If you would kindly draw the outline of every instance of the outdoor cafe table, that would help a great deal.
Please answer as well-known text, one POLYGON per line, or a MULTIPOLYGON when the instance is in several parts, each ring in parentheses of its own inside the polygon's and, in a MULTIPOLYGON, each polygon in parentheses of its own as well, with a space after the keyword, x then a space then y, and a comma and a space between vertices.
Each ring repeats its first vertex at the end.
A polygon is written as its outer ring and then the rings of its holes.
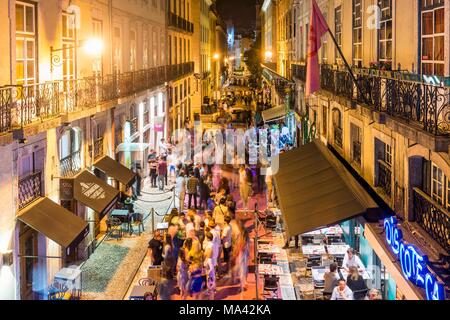
POLYGON ((134 286, 134 287, 130 295, 129 300, 144 300, 145 295, 148 293, 152 294, 154 299, 156 298, 155 296, 156 286, 134 286))
POLYGON ((79 269, 69 268, 62 268, 54 277, 54 281, 66 285, 71 292, 71 295, 72 299, 80 299, 81 297, 81 272, 83 272, 79 269))
POLYGON ((302 246, 302 253, 305 255, 321 255, 326 254, 326 249, 324 245, 306 245, 302 246))
POLYGON ((115 209, 110 213, 110 217, 114 217, 120 219, 122 222, 127 224, 128 230, 130 233, 131 231, 131 215, 129 211, 127 210, 119 209, 115 209))
MULTIPOLYGON (((324 276, 326 272, 329 272, 329 267, 324 267, 320 268, 312 268, 312 276, 315 282, 323 282, 324 280, 324 276)), ((366 269, 359 273, 361 274, 364 280, 367 280, 372 279, 366 269)), ((348 273, 343 269, 340 270, 342 277, 346 280, 348 276, 348 273)))
POLYGON ((258 266, 258 270, 260 274, 269 275, 279 276, 284 274, 283 268, 277 265, 267 264, 259 264, 258 266))
POLYGON ((278 254, 281 252, 281 248, 279 246, 272 244, 259 244, 258 247, 258 251, 259 253, 268 254, 278 254))
POLYGON ((326 247, 329 254, 334 256, 339 255, 345 255, 347 251, 350 247, 349 245, 327 245, 326 247))

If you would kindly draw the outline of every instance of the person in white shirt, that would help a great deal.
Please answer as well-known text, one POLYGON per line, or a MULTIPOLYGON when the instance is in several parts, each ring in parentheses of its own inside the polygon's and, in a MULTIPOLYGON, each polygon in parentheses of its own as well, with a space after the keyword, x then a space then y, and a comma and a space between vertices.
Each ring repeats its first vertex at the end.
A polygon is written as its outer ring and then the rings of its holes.
POLYGON ((334 288, 331 298, 331 300, 354 300, 352 290, 346 285, 346 281, 342 278, 339 282, 338 286, 334 288))
POLYGON ((192 215, 188 216, 188 222, 185 227, 186 233, 186 237, 189 238, 194 238, 195 236, 195 235, 194 216, 190 216, 192 215))
POLYGON ((176 194, 179 199, 179 208, 180 212, 183 212, 184 210, 185 199, 186 191, 186 180, 183 172, 180 172, 180 173, 176 180, 176 186, 175 190, 176 194))
POLYGON ((228 273, 230 269, 230 256, 232 249, 232 229, 230 225, 231 220, 231 216, 226 216, 224 220, 225 220, 225 223, 223 228, 221 237, 222 239, 223 251, 224 261, 226 265, 224 272, 228 273))
POLYGON ((206 271, 207 277, 207 289, 209 294, 214 293, 216 286, 216 282, 215 271, 216 263, 214 257, 214 243, 213 236, 212 232, 208 232, 206 235, 203 247, 204 247, 204 266, 206 271))
POLYGON ((221 239, 221 234, 220 227, 216 225, 216 224, 213 218, 209 221, 209 225, 210 231, 213 236, 213 257, 212 255, 214 266, 218 266, 218 260, 220 255, 221 239))
POLYGON ((342 267, 349 273, 350 267, 355 267, 359 269, 357 270, 361 272, 361 271, 365 270, 365 267, 360 258, 354 253, 354 249, 350 248, 349 248, 344 256, 342 267))

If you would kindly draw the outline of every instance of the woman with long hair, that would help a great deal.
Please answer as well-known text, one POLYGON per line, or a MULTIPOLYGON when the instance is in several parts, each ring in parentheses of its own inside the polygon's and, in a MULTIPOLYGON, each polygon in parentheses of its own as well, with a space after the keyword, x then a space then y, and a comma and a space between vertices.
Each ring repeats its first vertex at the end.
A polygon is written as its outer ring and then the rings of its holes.
POLYGON ((172 240, 172 237, 168 234, 166 234, 164 243, 163 252, 163 256, 164 260, 162 266, 163 271, 167 276, 168 280, 169 279, 173 278, 173 272, 176 266, 175 262, 174 251, 172 240))
POLYGON ((180 290, 180 294, 182 299, 186 299, 186 298, 188 294, 187 290, 187 286, 189 278, 188 276, 189 264, 186 258, 186 251, 184 250, 180 250, 178 255, 177 274, 177 280, 178 286, 180 290))

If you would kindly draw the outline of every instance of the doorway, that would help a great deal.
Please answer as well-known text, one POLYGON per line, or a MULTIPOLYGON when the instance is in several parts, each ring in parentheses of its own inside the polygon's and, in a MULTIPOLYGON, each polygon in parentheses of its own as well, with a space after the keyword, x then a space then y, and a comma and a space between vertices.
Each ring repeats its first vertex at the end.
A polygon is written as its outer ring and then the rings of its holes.
POLYGON ((21 300, 34 300, 37 298, 35 293, 33 290, 33 286, 36 281, 38 281, 37 276, 37 272, 39 268, 39 260, 34 258, 24 258, 27 257, 34 256, 38 256, 38 232, 31 228, 21 223, 19 241, 20 245, 20 249, 19 254, 21 256, 20 263, 20 294, 21 300))

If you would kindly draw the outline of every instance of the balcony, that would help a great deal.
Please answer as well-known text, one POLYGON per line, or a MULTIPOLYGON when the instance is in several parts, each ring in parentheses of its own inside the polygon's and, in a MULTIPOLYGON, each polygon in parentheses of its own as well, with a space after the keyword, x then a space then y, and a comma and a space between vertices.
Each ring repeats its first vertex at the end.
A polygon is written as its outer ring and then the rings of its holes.
POLYGON ((168 25, 169 27, 173 27, 185 32, 192 33, 194 32, 194 24, 179 16, 173 13, 169 13, 167 21, 168 21, 168 25))
POLYGON ((20 210, 24 208, 42 196, 42 172, 38 172, 28 176, 25 178, 19 180, 18 189, 18 206, 20 210))
POLYGON ((392 189, 391 184, 392 186, 392 177, 391 166, 389 165, 385 162, 381 160, 378 160, 378 181, 377 186, 386 196, 391 197, 392 189))
POLYGON ((81 156, 80 151, 73 153, 67 157, 64 158, 60 160, 60 168, 62 177, 66 178, 70 178, 74 176, 81 171, 82 166, 81 163, 81 156))
POLYGON ((38 84, 22 86, 8 86, 0 87, 0 134, 9 132, 13 130, 33 123, 40 122, 89 109, 95 108, 99 105, 128 97, 177 79, 193 72, 194 68, 194 62, 189 62, 181 64, 159 67, 127 73, 108 75, 97 77, 89 77, 81 79, 62 81, 55 81, 38 84))
POLYGON ((414 188, 414 212, 417 223, 437 242, 448 252, 450 252, 450 213, 444 208, 436 202, 429 196, 421 190, 417 188, 414 188))
POLYGON ((413 77, 408 74, 396 71, 381 71, 369 69, 353 69, 362 92, 358 91, 348 71, 327 65, 321 65, 321 86, 323 90, 362 104, 378 112, 382 112, 416 126, 429 133, 439 136, 446 136, 450 134, 450 119, 448 115, 450 111, 450 87, 436 85, 419 81, 417 77, 413 77))
POLYGON ((94 141, 94 160, 98 160, 100 158, 104 155, 104 141, 103 137, 94 141))
POLYGON ((306 74, 307 72, 306 65, 294 64, 292 64, 292 77, 295 78, 299 79, 301 81, 306 82, 306 74))
POLYGON ((138 118, 134 118, 130 120, 129 119, 130 125, 130 132, 131 136, 138 132, 138 118))

